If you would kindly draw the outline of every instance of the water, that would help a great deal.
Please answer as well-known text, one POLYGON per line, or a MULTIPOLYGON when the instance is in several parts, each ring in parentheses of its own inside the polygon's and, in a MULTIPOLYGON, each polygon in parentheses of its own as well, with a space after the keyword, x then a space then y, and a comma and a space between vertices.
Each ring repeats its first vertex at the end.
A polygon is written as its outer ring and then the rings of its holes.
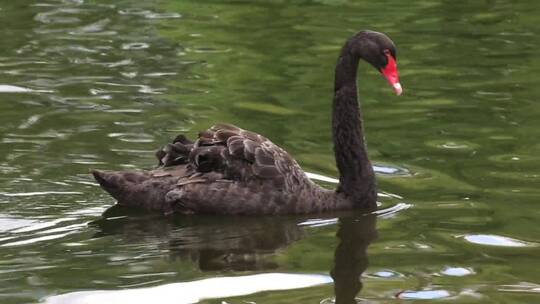
POLYGON ((147 303, 149 299, 162 303, 323 303, 360 301, 381 302, 415 301, 471 303, 538 303, 540 276, 537 270, 540 253, 539 203, 540 153, 537 98, 540 94, 538 56, 539 8, 535 1, 415 1, 354 2, 341 0, 244 2, 192 1, 17 1, 0 2, 2 44, 0 55, 0 303, 81 303, 86 300, 102 303, 147 303), (154 166, 153 150, 181 131, 193 136, 216 121, 230 122, 265 135, 294 155, 306 170, 330 188, 336 173, 330 141, 329 112, 336 55, 343 41, 357 30, 366 28, 385 31, 398 45, 398 63, 405 94, 396 98, 378 73, 362 63, 360 84, 370 153, 379 173, 381 210, 370 216, 352 213, 301 217, 169 217, 108 208, 115 202, 98 188, 88 174, 90 168, 124 169, 154 166))

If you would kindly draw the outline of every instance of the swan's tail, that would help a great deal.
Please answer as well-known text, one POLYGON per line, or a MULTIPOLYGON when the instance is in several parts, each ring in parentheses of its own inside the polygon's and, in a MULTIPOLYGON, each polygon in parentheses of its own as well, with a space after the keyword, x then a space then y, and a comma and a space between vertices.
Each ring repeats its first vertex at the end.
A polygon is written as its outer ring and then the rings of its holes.
POLYGON ((114 198, 121 203, 126 202, 128 198, 130 193, 133 193, 136 187, 136 184, 129 180, 124 172, 108 172, 97 170, 92 170, 91 172, 95 179, 105 191, 106 191, 114 198))
POLYGON ((170 178, 165 177, 159 178, 154 177, 147 173, 143 172, 108 172, 97 170, 92 170, 91 173, 102 188, 106 191, 122 205, 140 207, 150 210, 163 210, 165 206, 165 194, 174 187, 174 181, 170 178))

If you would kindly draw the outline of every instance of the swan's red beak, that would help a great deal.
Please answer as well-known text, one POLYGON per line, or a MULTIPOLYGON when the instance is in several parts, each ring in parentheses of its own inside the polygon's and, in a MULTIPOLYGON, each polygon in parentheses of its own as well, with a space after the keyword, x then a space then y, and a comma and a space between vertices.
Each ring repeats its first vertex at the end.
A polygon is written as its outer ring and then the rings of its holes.
POLYGON ((388 82, 393 88, 396 95, 400 95, 402 92, 402 88, 400 82, 399 84, 399 79, 396 60, 395 60, 393 56, 388 52, 386 55, 387 59, 387 63, 386 67, 385 67, 380 70, 381 72, 388 82))

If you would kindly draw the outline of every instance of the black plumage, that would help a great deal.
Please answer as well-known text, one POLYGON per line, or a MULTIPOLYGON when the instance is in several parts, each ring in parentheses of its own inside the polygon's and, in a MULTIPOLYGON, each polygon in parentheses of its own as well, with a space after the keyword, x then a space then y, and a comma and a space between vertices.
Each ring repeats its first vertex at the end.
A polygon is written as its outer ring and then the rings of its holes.
POLYGON ((100 185, 123 205, 137 206, 151 210, 159 210, 165 213, 266 214, 310 213, 358 208, 372 209, 376 207, 376 186, 375 177, 364 142, 362 119, 357 97, 356 74, 359 58, 364 58, 376 68, 385 68, 377 54, 395 54, 394 44, 383 34, 364 30, 349 39, 341 51, 336 68, 335 92, 332 117, 332 130, 337 167, 340 173, 340 183, 336 191, 323 189, 311 181, 292 157, 284 150, 263 136, 229 124, 218 124, 201 133, 193 143, 182 134, 156 152, 159 167, 153 171, 133 172, 106 172, 94 170, 93 174, 100 185))

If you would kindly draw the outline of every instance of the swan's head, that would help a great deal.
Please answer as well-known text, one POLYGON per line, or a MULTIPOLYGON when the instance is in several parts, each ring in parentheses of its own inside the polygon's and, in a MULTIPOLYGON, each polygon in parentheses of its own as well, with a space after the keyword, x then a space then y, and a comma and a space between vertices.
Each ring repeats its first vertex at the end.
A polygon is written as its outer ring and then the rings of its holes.
POLYGON ((402 92, 402 88, 399 79, 396 60, 396 51, 394 43, 384 34, 377 32, 365 30, 360 32, 351 39, 353 46, 353 51, 360 57, 369 63, 379 71, 393 88, 395 93, 399 96, 402 92))

